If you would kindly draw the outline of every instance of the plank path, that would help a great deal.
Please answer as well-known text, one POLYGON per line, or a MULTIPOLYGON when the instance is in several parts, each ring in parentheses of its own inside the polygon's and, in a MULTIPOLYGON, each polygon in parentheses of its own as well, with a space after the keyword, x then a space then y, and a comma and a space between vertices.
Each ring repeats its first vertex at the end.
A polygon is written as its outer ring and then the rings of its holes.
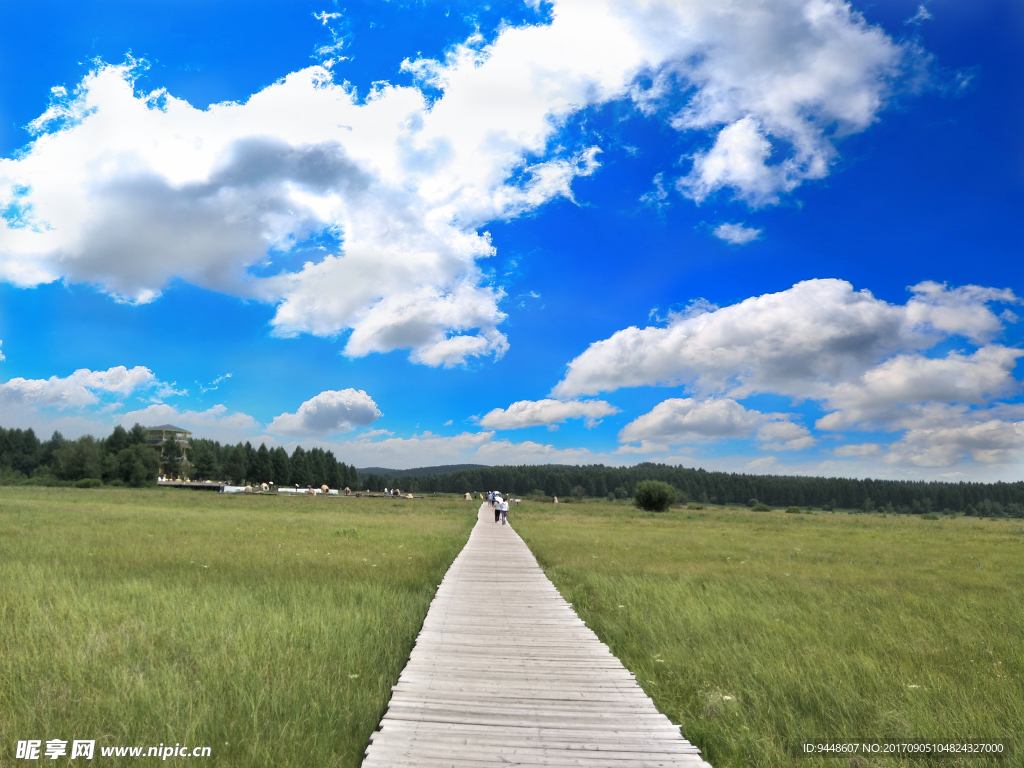
POLYGON ((494 524, 492 507, 484 503, 468 541, 439 586, 409 660, 393 690, 388 709, 366 752, 363 768, 505 766, 586 766, 592 768, 710 768, 698 751, 656 707, 621 663, 579 618, 542 571, 532 553, 510 525, 494 524))

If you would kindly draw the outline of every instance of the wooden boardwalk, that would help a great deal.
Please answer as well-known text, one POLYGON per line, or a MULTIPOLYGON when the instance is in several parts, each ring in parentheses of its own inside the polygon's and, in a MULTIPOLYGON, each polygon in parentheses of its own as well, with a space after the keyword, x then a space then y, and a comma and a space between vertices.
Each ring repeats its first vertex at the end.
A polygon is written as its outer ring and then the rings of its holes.
POLYGON ((666 716, 660 714, 632 676, 576 615, 540 568, 532 554, 510 525, 495 525, 491 508, 485 504, 468 542, 444 578, 431 605, 411 656, 393 692, 389 707, 366 752, 363 768, 531 766, 586 766, 592 768, 711 768, 666 716))

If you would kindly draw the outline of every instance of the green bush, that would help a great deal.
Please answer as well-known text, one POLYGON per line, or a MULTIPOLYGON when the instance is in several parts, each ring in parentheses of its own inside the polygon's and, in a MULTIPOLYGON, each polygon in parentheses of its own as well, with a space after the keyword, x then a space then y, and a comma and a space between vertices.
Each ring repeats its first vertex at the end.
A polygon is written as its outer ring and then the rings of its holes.
POLYGON ((102 487, 103 483, 97 478, 84 478, 75 482, 74 485, 77 488, 97 488, 102 487))
POLYGON ((648 511, 661 512, 666 510, 677 500, 677 490, 667 482, 653 481, 643 481, 637 484, 634 490, 634 502, 637 507, 648 511))
POLYGON ((828 511, 829 512, 833 511, 833 506, 829 504, 825 504, 820 508, 824 511, 828 511))
POLYGON ((760 502, 756 498, 752 498, 748 500, 747 505, 748 507, 753 508, 758 506, 760 502))
POLYGON ((694 510, 701 510, 705 508, 704 505, 697 502, 692 502, 687 505, 687 509, 694 510))
POLYGON ((788 514, 799 514, 803 512, 802 508, 795 506, 790 506, 784 511, 788 514))
POLYGON ((771 507, 763 503, 757 503, 752 507, 753 511, 771 511, 771 507))

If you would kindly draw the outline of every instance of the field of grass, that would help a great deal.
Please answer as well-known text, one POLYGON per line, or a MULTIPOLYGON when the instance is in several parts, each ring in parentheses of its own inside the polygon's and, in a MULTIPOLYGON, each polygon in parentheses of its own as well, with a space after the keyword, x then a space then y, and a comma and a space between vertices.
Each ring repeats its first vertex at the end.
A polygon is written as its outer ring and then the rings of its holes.
POLYGON ((662 712, 677 722, 716 768, 767 766, 1024 765, 1024 522, 1019 520, 939 519, 820 513, 801 515, 710 507, 701 511, 676 510, 657 515, 610 503, 553 505, 526 502, 510 516, 551 579, 587 623, 636 676, 662 712), (1007 760, 932 761, 795 759, 787 749, 791 741, 857 738, 996 738, 1014 741, 1014 756, 1007 760))
MULTIPOLYGON (((467 538, 478 505, 462 501, 242 496, 172 490, 0 488, 0 766, 14 763, 15 743, 27 739, 96 739, 96 760, 105 765, 138 764, 136 759, 100 758, 100 746, 211 746, 213 759, 167 759, 165 765, 296 766, 358 766, 407 657, 438 583, 467 538)), ((39 764, 67 765, 67 757, 39 764)))

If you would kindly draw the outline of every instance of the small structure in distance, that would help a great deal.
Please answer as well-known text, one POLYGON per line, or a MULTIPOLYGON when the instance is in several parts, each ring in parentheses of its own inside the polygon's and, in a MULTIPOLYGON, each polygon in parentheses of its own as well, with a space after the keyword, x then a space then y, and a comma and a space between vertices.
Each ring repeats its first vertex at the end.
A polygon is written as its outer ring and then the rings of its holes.
POLYGON ((162 455, 167 441, 174 440, 182 450, 182 454, 187 456, 187 452, 190 447, 189 439, 192 433, 185 429, 168 424, 145 428, 147 444, 153 447, 162 455))

